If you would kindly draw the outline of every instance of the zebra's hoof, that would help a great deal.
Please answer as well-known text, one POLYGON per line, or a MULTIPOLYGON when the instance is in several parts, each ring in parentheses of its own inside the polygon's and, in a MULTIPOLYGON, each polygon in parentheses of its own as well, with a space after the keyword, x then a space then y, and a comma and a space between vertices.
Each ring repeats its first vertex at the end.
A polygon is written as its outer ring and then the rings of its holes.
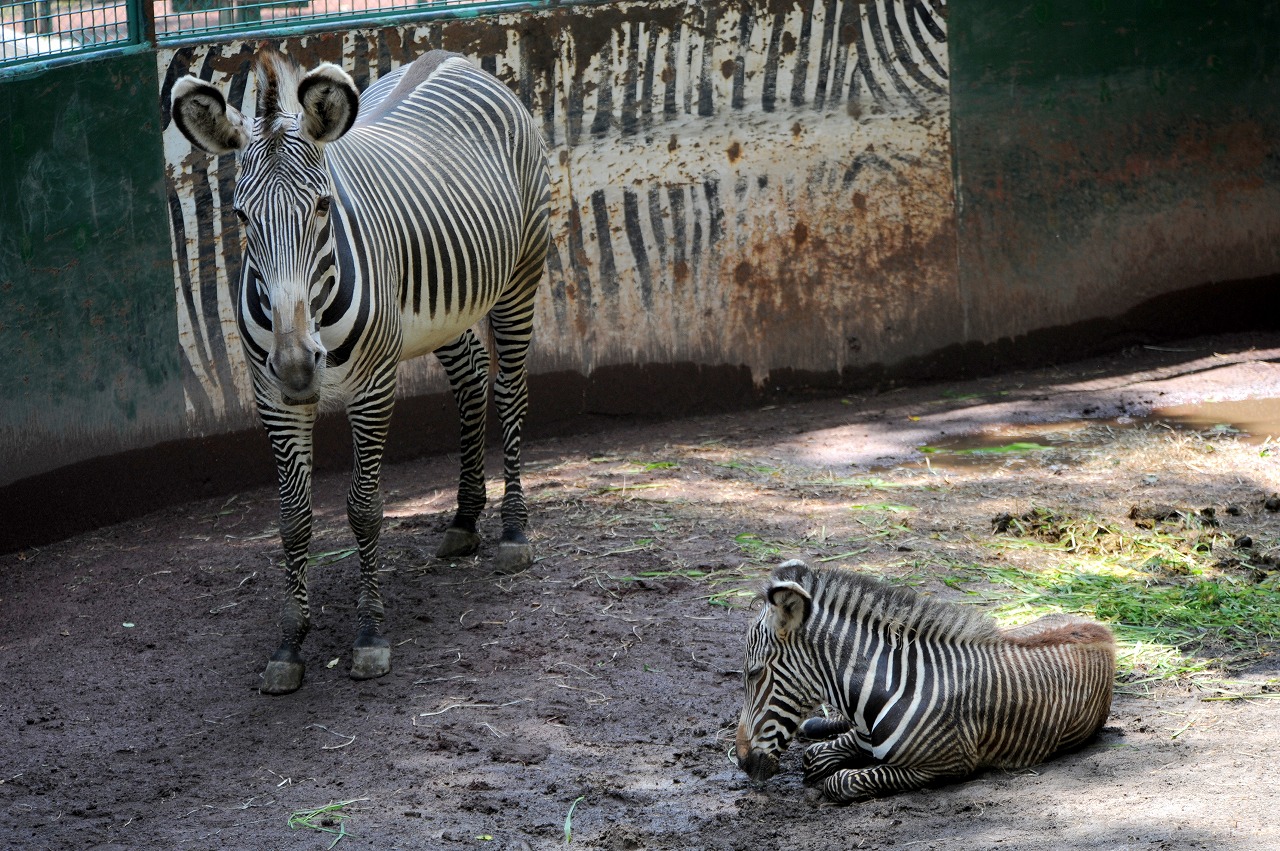
POLYGON ((479 547, 481 538, 477 533, 454 527, 447 528, 437 553, 437 558, 450 558, 470 555, 475 553, 479 547))
POLYGON ((533 550, 531 544, 525 542, 503 541, 498 544, 495 562, 495 567, 498 572, 505 573, 514 573, 528 568, 533 562, 533 550))
POLYGON ((282 695, 294 692, 301 686, 304 675, 305 667, 302 663, 272 659, 268 664, 262 676, 263 681, 260 687, 260 693, 270 695, 282 695))
POLYGON ((391 669, 391 652, 389 646, 354 647, 352 665, 350 671, 350 678, 358 680, 373 679, 389 673, 391 669))

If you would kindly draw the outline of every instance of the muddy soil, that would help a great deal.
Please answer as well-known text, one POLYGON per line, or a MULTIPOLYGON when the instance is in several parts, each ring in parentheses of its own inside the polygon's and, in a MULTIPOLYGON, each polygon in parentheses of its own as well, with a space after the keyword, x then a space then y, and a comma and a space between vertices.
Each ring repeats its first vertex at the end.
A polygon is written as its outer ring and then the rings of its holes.
MULTIPOLYGON (((317 485, 309 665, 303 689, 280 699, 258 694, 259 674, 276 641, 281 583, 274 494, 268 489, 176 506, 135 521, 4 557, 0 577, 0 848, 540 849, 566 846, 596 849, 1126 849, 1269 849, 1279 847, 1280 701, 1217 698, 1274 691, 1276 644, 1265 638, 1244 658, 1210 663, 1227 694, 1187 678, 1121 683, 1108 726, 1086 749, 1024 772, 988 772, 963 782, 845 807, 827 805, 801 783, 797 747, 770 782, 755 787, 727 759, 741 692, 740 653, 752 592, 774 564, 792 556, 871 571, 968 604, 998 605, 1000 588, 976 597, 943 582, 958 563, 995 560, 993 518, 1041 506, 1127 525, 1133 505, 1153 501, 1194 511, 1218 505, 1223 535, 1276 548, 1280 518, 1265 502, 1280 486, 1280 462, 1259 438, 1193 423, 1184 411, 1146 422, 1152 407, 1280 395, 1280 335, 1201 339, 1048 370, 860 396, 786 401, 738 414, 624 427, 583 437, 529 443, 526 460, 536 564, 514 577, 494 573, 487 546, 475 559, 444 563, 432 555, 451 512, 455 460, 440 456, 387 469, 384 584, 394 672, 374 682, 348 679, 356 565, 343 507, 344 476, 323 475, 317 485), (976 462, 917 451, 965 435, 976 441, 1050 440, 1052 451, 990 456, 976 462), (300 812, 336 806, 303 822, 300 812)), ((1042 549, 1019 556, 1030 570, 1045 562, 1042 549)))

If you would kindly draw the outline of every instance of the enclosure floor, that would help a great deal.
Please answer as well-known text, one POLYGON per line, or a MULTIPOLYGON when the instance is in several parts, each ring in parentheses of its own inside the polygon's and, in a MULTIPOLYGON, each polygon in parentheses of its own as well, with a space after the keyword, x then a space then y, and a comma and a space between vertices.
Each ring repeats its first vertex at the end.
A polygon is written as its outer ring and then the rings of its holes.
MULTIPOLYGON (((774 564, 792 557, 868 570, 947 598, 999 605, 1004 585, 967 595, 955 571, 967 564, 1049 570, 1063 557, 1048 549, 1004 549, 991 519, 1044 507, 1128 529, 1133 505, 1154 501, 1194 512, 1216 505, 1224 541, 1249 535, 1258 549, 1280 542, 1280 518, 1264 504, 1280 487, 1280 462, 1258 438, 1146 416, 1156 407, 1280 395, 1280 334, 1199 339, 1046 370, 862 396, 779 403, 757 411, 648 425, 528 445, 526 469, 536 564, 514 577, 493 572, 491 542, 476 558, 446 564, 432 555, 452 511, 455 459, 439 457, 387 468, 383 585, 394 671, 375 682, 349 680, 356 560, 345 521, 343 476, 318 480, 307 677, 300 692, 277 699, 258 694, 259 675, 276 641, 281 589, 275 496, 269 488, 172 507, 131 522, 2 558, 0 599, 0 848, 203 848, 536 849, 565 846, 600 849, 1125 849, 1268 849, 1280 847, 1275 801, 1280 781, 1280 704, 1271 699, 1219 700, 1202 676, 1242 693, 1265 693, 1279 673, 1270 639, 1227 662, 1200 646, 1178 650, 1208 674, 1148 680, 1129 673, 1096 742, 1030 771, 1000 772, 843 808, 827 805, 801 783, 799 747, 790 749, 776 778, 756 787, 727 758, 741 699, 740 655, 753 592, 774 564), (979 456, 917 451, 962 436, 991 446, 1028 438, 1057 441, 1047 450, 979 456), (303 824, 291 814, 341 804, 303 824)), ((496 502, 500 470, 491 464, 490 499, 496 502)), ((498 520, 488 511, 483 528, 492 543, 498 520)))

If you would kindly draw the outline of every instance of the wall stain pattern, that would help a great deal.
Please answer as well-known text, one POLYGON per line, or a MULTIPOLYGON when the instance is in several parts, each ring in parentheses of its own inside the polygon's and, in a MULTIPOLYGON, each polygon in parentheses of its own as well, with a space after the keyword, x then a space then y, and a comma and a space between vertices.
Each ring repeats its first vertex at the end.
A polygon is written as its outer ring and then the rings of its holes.
MULTIPOLYGON (((958 308, 955 223, 951 169, 945 3, 940 0, 712 0, 699 4, 662 0, 575 7, 290 38, 278 44, 302 65, 334 60, 351 72, 361 88, 433 47, 459 51, 509 84, 539 119, 550 149, 553 184, 553 247, 535 332, 533 372, 572 371, 587 375, 603 365, 659 363, 747 365, 760 383, 778 368, 827 372, 914 355, 923 332, 933 348, 950 342, 948 322, 958 308)), ((169 91, 180 76, 191 72, 225 88, 230 103, 251 113, 254 95, 249 65, 259 43, 240 41, 165 49, 158 53, 177 312, 187 413, 193 433, 224 431, 252 420, 252 399, 233 314, 242 239, 231 207, 235 162, 190 149, 168 116, 169 91)), ((436 392, 445 387, 432 358, 401 366, 401 394, 436 392)))

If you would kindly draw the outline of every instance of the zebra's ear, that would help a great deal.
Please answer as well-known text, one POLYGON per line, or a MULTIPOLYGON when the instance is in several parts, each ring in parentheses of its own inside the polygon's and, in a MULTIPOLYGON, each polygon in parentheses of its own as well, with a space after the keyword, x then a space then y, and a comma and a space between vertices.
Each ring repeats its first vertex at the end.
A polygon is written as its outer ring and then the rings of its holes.
POLYGON ((359 106, 359 94, 352 78, 340 67, 332 63, 323 63, 305 75, 299 83, 297 95, 303 110, 301 128, 304 136, 317 144, 335 141, 347 132, 356 120, 359 106))
POLYGON ((810 594, 803 586, 793 581, 773 581, 765 592, 769 606, 770 623, 777 636, 784 639, 801 627, 809 616, 812 602, 810 594))
POLYGON ((180 131, 192 144, 211 154, 226 154, 243 148, 250 139, 241 113, 227 104, 221 92, 209 83, 191 75, 186 75, 173 86, 171 102, 173 120, 180 131))

